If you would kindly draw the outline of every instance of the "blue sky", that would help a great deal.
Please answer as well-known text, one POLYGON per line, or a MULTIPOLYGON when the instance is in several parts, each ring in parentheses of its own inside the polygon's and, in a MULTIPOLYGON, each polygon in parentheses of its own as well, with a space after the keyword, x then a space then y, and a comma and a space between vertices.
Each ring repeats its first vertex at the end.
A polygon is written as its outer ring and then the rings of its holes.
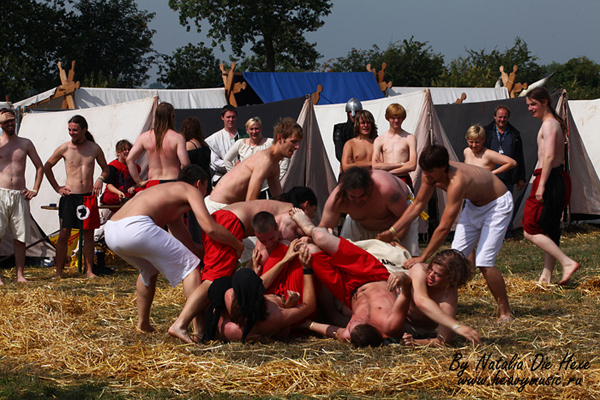
MULTIPOLYGON (((411 1, 389 0, 333 0, 332 13, 324 19, 325 23, 318 31, 306 35, 308 41, 317 42, 317 49, 323 56, 322 61, 346 55, 351 48, 370 49, 374 43, 383 49, 389 43, 413 37, 418 41, 428 41, 434 52, 443 54, 446 64, 459 56, 466 56, 466 49, 491 51, 495 48, 501 50, 512 47, 515 37, 521 37, 542 65, 555 62, 563 63, 574 57, 585 56, 600 64, 600 0, 505 0, 500 2, 488 0, 415 0, 411 1)), ((140 8, 157 13, 150 26, 155 29, 154 48, 159 52, 168 54, 190 42, 195 43, 203 41, 208 45, 211 40, 193 30, 188 32, 179 24, 178 14, 169 8, 167 0, 136 0, 140 8)), ((216 53, 217 58, 226 59, 228 54, 216 53)), ((153 75, 149 82, 153 82, 157 78, 153 75)))

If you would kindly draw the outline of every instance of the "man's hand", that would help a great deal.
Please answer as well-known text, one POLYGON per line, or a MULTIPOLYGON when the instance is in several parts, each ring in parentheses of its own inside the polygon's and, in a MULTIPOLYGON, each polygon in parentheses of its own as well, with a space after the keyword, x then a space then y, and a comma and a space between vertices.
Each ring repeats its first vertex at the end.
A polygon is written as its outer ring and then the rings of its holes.
POLYGON ((66 196, 71 194, 71 190, 65 186, 60 186, 57 192, 62 196, 66 196))
POLYGON ((262 265, 260 265, 260 253, 259 251, 256 247, 253 251, 252 258, 252 268, 257 275, 261 277, 262 271, 262 265))
POLYGON ((472 328, 466 325, 461 325, 453 331, 462 336, 468 340, 475 343, 481 343, 481 340, 479 334, 472 328))
POLYGON ((540 204, 542 204, 544 203, 543 194, 544 196, 545 187, 541 185, 539 185, 535 193, 536 199, 540 204))
POLYGON ((311 263, 312 257, 309 250, 308 246, 304 245, 300 248, 298 255, 299 253, 299 259, 301 263, 304 268, 309 268, 311 267, 311 263))
POLYGON ((426 260, 421 256, 417 257, 412 257, 405 261, 404 266, 407 270, 408 269, 412 268, 415 264, 422 263, 426 263, 426 260))
POLYGON ((377 239, 382 240, 380 241, 388 242, 388 243, 394 240, 396 237, 389 229, 387 230, 382 232, 378 234, 377 239))
POLYGON ((24 189, 24 190, 21 191, 22 196, 26 199, 24 200, 30 200, 34 197, 37 196, 37 191, 24 189))
POLYGON ((128 194, 133 195, 135 194, 136 190, 135 186, 133 186, 127 189, 128 194))
POLYGON ((521 180, 520 179, 517 183, 517 190, 523 190, 523 189, 525 186, 525 181, 521 180))
POLYGON ((101 193, 103 186, 103 181, 99 179, 97 179, 94 184, 92 193, 94 197, 98 197, 101 193))
POLYGON ((404 333, 402 339, 405 345, 409 346, 413 346, 416 344, 414 339, 413 335, 412 335, 408 333, 404 333))

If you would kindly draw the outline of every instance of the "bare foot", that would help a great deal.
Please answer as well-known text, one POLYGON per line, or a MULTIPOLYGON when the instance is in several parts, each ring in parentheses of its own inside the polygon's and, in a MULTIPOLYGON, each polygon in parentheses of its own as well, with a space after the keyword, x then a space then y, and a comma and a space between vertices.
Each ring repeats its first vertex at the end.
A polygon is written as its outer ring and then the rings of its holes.
POLYGON ((291 217, 304 232, 306 235, 310 236, 312 235, 312 231, 315 226, 310 219, 303 210, 299 208, 293 207, 289 212, 290 217, 291 217))
POLYGON ((539 280, 538 278, 538 283, 543 284, 551 284, 551 273, 546 273, 546 270, 544 270, 540 276, 539 280))
POLYGON ((147 324, 139 325, 138 323, 137 329, 138 331, 147 333, 151 333, 155 332, 155 328, 149 324, 145 325, 147 324))
POLYGON ((98 278, 99 277, 92 272, 88 273, 86 273, 86 277, 90 279, 98 278))
POLYGON ((509 314, 502 315, 498 318, 496 322, 501 325, 507 324, 513 321, 514 321, 515 317, 511 314, 513 313, 507 313, 509 314))
POLYGON ((29 282, 23 275, 22 277, 18 277, 17 280, 18 283, 27 283, 29 282))
POLYGON ((4 284, 1 278, 0 279, 0 286, 4 285, 4 284))
POLYGON ((561 285, 566 284, 572 275, 580 266, 580 264, 574 261, 572 263, 565 266, 563 266, 563 273, 562 278, 558 283, 558 285, 561 285))
POLYGON ((190 344, 195 342, 191 339, 191 338, 187 330, 188 329, 183 329, 178 326, 176 321, 168 330, 169 335, 175 338, 178 338, 184 342, 190 344))
POLYGON ((300 299, 300 295, 298 292, 294 291, 288 290, 288 297, 285 302, 284 304, 284 308, 291 308, 295 307, 298 303, 300 299))

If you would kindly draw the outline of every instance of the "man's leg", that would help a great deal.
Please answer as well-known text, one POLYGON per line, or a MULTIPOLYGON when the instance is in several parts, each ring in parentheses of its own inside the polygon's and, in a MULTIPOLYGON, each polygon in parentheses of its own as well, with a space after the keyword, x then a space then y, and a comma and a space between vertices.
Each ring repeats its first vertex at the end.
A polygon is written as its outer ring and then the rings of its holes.
POLYGON ((325 228, 319 228, 314 225, 310 219, 304 212, 304 211, 298 208, 293 208, 290 212, 291 217, 304 232, 308 236, 312 237, 314 244, 330 255, 335 254, 338 250, 340 242, 340 239, 332 234, 325 228))
MULTIPOLYGON (((201 283, 201 276, 200 272, 198 268, 195 268, 183 281, 183 291, 187 300, 191 296, 194 291, 201 283)), ((197 336, 204 331, 204 320, 203 315, 201 312, 197 317, 193 319, 193 331, 197 336)))
POLYGON ((136 286, 138 317, 138 322, 137 327, 140 331, 149 332, 154 332, 155 330, 150 323, 150 311, 155 292, 157 278, 158 274, 154 275, 150 278, 150 284, 146 287, 143 282, 140 274, 137 280, 136 286))
POLYGON ((560 285, 565 284, 571 276, 579 267, 579 263, 568 257, 550 237, 542 234, 530 234, 524 231, 524 237, 545 252, 544 263, 544 268, 538 282, 543 283, 551 283, 552 274, 556 260, 563 266, 563 274, 561 280, 557 283, 560 285))
POLYGON ((15 265, 17 276, 17 281, 21 283, 29 282, 24 276, 24 270, 26 250, 26 245, 25 243, 15 239, 14 242, 14 249, 15 265))
POLYGON ((499 310, 499 315, 498 322, 509 322, 514 320, 510 307, 507 295, 505 282, 499 270, 495 267, 479 267, 480 270, 491 292, 498 304, 499 310))
MULTIPOLYGON (((172 336, 180 339, 186 343, 191 343, 193 342, 187 331, 190 322, 204 310, 208 304, 208 290, 213 281, 204 280, 191 294, 187 299, 185 304, 178 318, 168 330, 169 334, 172 336)), ((197 335, 202 335, 204 332, 197 332, 197 335)))
POLYGON ((80 231, 83 235, 83 251, 85 266, 85 273, 88 278, 95 278, 98 276, 93 273, 94 251, 94 229, 85 229, 80 231))
POLYGON ((64 266, 67 254, 67 248, 68 240, 70 236, 71 232, 71 228, 64 228, 60 227, 59 237, 56 246, 56 256, 55 260, 56 268, 56 277, 62 276, 64 266))

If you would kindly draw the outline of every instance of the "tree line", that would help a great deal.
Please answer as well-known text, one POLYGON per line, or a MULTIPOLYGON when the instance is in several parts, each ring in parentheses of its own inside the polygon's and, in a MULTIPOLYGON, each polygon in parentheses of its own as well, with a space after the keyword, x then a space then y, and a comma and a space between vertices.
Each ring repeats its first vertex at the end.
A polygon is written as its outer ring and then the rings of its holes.
POLYGON ((332 0, 238 0, 234 2, 219 0, 169 0, 170 7, 179 14, 180 23, 189 30, 205 31, 211 43, 190 44, 176 49, 170 54, 160 54, 152 48, 153 30, 148 27, 156 14, 139 9, 135 0, 3 0, 0 16, 0 37, 5 49, 0 54, 0 101, 7 95, 12 102, 59 85, 57 61, 69 66, 71 60, 76 60, 76 78, 83 86, 128 88, 141 86, 148 80, 150 67, 157 65, 159 69, 158 84, 168 88, 192 88, 213 87, 222 83, 219 64, 238 63, 237 71, 269 71, 292 72, 314 71, 335 72, 364 72, 368 63, 378 69, 386 62, 385 79, 396 86, 493 87, 500 75, 499 66, 510 72, 513 65, 518 65, 517 80, 531 84, 554 71, 549 89, 565 88, 572 99, 600 99, 600 65, 584 56, 572 59, 563 64, 540 65, 524 40, 516 36, 513 47, 503 50, 465 49, 466 54, 446 63, 442 54, 435 52, 428 42, 421 42, 412 37, 382 46, 375 44, 369 49, 351 48, 345 56, 318 63, 323 56, 316 51, 316 43, 307 42, 303 34, 316 30, 323 25, 323 18, 332 12, 332 0), (220 60, 214 55, 213 48, 232 52, 228 60, 220 60))

